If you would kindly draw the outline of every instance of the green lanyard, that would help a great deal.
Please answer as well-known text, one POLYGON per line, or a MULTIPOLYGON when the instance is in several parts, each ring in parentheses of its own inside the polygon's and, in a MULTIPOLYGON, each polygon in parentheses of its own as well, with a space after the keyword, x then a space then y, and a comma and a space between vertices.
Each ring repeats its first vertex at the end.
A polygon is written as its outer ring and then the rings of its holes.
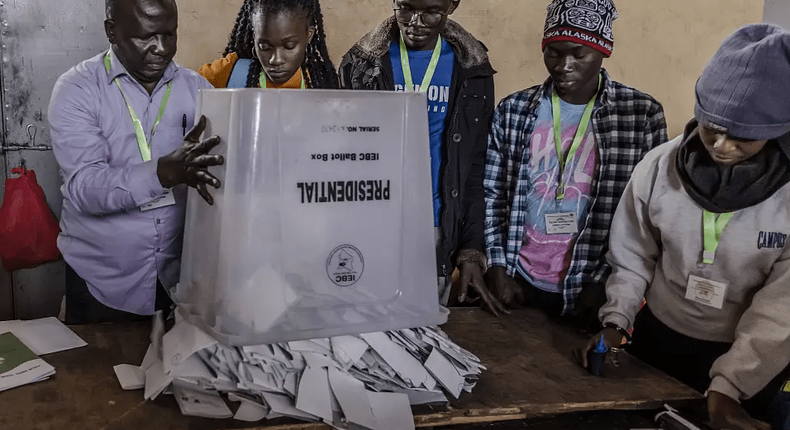
MULTIPOLYGON (((147 139, 141 122, 130 103, 126 97, 122 89, 118 77, 113 80, 117 85, 126 104, 132 120, 139 150, 143 161, 146 162, 151 160, 151 149, 150 144, 147 139)), ((164 114, 169 98, 172 87, 172 82, 168 82, 167 89, 164 95, 159 111, 158 115, 151 131, 152 138, 164 114)), ((108 73, 110 73, 111 65, 110 50, 104 58, 105 67, 108 73)))
POLYGON ((703 236, 704 240, 703 263, 708 264, 714 264, 715 254, 721 238, 722 232, 733 216, 733 212, 718 214, 718 215, 703 209, 703 236))
MULTIPOLYGON (((265 89, 267 88, 267 81, 265 72, 262 71, 259 76, 259 84, 260 88, 265 89)), ((301 77, 301 84, 300 88, 305 90, 306 86, 304 76, 300 69, 301 77)))
MULTIPOLYGON (((565 191, 564 177, 565 169, 568 163, 574 156, 578 150, 587 131, 595 103, 597 98, 597 94, 590 100, 586 106, 571 146, 566 157, 563 158, 562 143, 561 115, 560 100, 556 91, 552 91, 552 110, 554 125, 554 140, 559 162, 559 174, 558 187, 556 193, 556 199, 560 200, 564 199, 565 191)), ((599 75, 598 89, 600 89, 601 80, 601 76, 599 75)))
MULTIPOLYGON (((441 55, 442 45, 442 38, 439 36, 427 69, 420 87, 420 92, 426 92, 429 86, 438 64, 441 55)), ((403 39, 402 34, 400 37, 400 51, 401 63, 405 84, 405 91, 410 92, 414 91, 414 86, 409 61, 408 52, 403 39)))

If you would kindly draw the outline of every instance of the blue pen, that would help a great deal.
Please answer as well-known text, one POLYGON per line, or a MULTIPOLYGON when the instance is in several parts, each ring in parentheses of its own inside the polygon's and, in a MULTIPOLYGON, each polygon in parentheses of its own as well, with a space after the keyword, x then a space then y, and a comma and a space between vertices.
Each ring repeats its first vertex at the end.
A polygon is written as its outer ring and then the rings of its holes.
POLYGON ((594 376, 603 377, 606 357, 608 349, 604 342, 604 338, 602 334, 596 346, 596 348, 588 352, 588 366, 587 368, 588 372, 594 376))

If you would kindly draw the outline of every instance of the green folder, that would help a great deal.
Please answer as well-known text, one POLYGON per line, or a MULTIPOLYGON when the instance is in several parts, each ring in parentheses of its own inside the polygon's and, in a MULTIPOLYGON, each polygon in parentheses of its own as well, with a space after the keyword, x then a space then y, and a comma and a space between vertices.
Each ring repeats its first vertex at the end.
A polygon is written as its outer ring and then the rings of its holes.
POLYGON ((29 361, 40 358, 35 354, 13 334, 9 332, 0 335, 0 375, 1 375, 29 361))

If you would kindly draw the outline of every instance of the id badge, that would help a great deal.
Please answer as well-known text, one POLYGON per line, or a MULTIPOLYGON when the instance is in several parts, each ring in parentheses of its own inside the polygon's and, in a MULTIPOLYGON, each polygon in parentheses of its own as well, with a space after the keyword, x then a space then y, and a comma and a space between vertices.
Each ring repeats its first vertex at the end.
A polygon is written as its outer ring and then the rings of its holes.
POLYGON ((545 218, 547 234, 573 234, 578 233, 578 226, 576 214, 572 212, 567 213, 558 213, 546 214, 545 218))
POLYGON ((163 195, 151 201, 140 206, 140 211, 147 211, 173 205, 176 203, 173 193, 171 189, 165 189, 163 195))
POLYGON ((689 300, 709 306, 718 309, 722 308, 727 288, 726 284, 691 275, 688 281, 687 290, 685 298, 689 300))

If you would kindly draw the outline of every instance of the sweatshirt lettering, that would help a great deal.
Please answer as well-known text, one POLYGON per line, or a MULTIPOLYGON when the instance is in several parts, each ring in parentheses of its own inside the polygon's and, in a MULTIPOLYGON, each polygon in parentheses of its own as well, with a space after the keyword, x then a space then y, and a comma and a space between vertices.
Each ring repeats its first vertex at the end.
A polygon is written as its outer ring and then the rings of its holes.
POLYGON ((758 235, 758 241, 757 245, 758 249, 780 249, 784 248, 787 239, 787 235, 782 233, 776 232, 766 232, 760 231, 758 235))

